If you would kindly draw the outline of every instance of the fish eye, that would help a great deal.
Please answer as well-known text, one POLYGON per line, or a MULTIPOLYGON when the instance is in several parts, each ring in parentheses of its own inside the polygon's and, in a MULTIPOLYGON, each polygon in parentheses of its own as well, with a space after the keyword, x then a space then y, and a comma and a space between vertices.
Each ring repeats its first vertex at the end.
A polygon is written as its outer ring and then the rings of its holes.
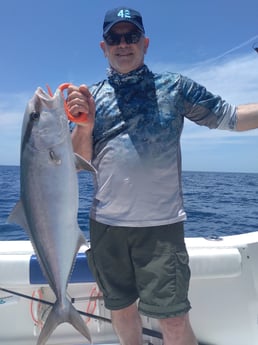
POLYGON ((35 121, 39 120, 40 116, 40 113, 34 111, 34 113, 33 111, 30 115, 30 119, 34 121, 35 121))

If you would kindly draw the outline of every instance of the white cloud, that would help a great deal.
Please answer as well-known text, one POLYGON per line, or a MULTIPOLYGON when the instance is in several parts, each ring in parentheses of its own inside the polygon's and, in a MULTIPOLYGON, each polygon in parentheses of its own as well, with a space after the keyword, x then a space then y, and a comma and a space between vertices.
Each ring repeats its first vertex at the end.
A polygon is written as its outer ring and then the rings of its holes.
POLYGON ((230 60, 226 59, 220 62, 216 61, 212 64, 203 63, 203 65, 184 71, 188 76, 206 86, 210 90, 215 93, 220 94, 223 98, 232 103, 238 104, 254 102, 257 101, 258 87, 258 55, 254 53, 241 56, 237 56, 230 60))
POLYGON ((220 95, 229 102, 237 104, 248 103, 257 101, 258 87, 258 54, 253 52, 248 54, 234 56, 229 59, 228 57, 221 58, 205 61, 192 66, 187 66, 175 65, 174 63, 168 64, 164 64, 160 63, 150 64, 152 70, 158 72, 170 71, 174 72, 178 72, 189 77, 203 85, 212 92, 220 95))

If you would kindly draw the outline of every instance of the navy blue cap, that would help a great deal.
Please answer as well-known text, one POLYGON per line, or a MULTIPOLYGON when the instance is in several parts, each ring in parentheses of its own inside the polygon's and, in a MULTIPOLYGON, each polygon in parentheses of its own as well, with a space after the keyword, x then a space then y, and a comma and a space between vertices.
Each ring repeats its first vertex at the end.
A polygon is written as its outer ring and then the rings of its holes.
POLYGON ((144 33, 145 32, 144 28, 141 14, 137 11, 136 10, 124 7, 120 7, 108 11, 105 16, 104 20, 103 29, 103 33, 104 35, 110 30, 112 26, 120 22, 128 22, 134 24, 138 29, 144 33))

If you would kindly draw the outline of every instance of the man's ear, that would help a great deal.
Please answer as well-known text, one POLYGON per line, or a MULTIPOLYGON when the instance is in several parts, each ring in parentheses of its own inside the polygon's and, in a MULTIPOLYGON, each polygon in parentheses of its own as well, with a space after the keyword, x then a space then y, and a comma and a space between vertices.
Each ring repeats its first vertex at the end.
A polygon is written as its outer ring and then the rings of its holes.
POLYGON ((144 48, 144 54, 146 54, 149 46, 149 38, 147 37, 145 37, 144 48))
POLYGON ((105 57, 107 57, 107 54, 106 45, 104 41, 101 41, 100 44, 100 46, 103 52, 105 57))

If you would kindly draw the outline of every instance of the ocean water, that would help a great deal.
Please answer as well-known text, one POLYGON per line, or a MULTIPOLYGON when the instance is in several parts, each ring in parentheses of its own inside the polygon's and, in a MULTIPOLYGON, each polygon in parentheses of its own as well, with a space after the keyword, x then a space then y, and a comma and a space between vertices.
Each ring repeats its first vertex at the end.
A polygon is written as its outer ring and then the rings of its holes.
MULTIPOLYGON (((250 232, 258 230, 258 174, 252 173, 193 172, 188 171, 183 173, 183 187, 185 208, 187 213, 187 220, 185 224, 186 237, 194 237, 199 236, 203 237, 220 236, 250 232)), ((0 166, 0 240, 24 240, 29 238, 22 228, 14 224, 7 224, 6 221, 9 214, 19 198, 20 187, 19 174, 19 167, 15 166, 0 166)), ((79 202, 78 223, 88 239, 88 219, 93 191, 91 176, 88 172, 79 172, 79 202)))

